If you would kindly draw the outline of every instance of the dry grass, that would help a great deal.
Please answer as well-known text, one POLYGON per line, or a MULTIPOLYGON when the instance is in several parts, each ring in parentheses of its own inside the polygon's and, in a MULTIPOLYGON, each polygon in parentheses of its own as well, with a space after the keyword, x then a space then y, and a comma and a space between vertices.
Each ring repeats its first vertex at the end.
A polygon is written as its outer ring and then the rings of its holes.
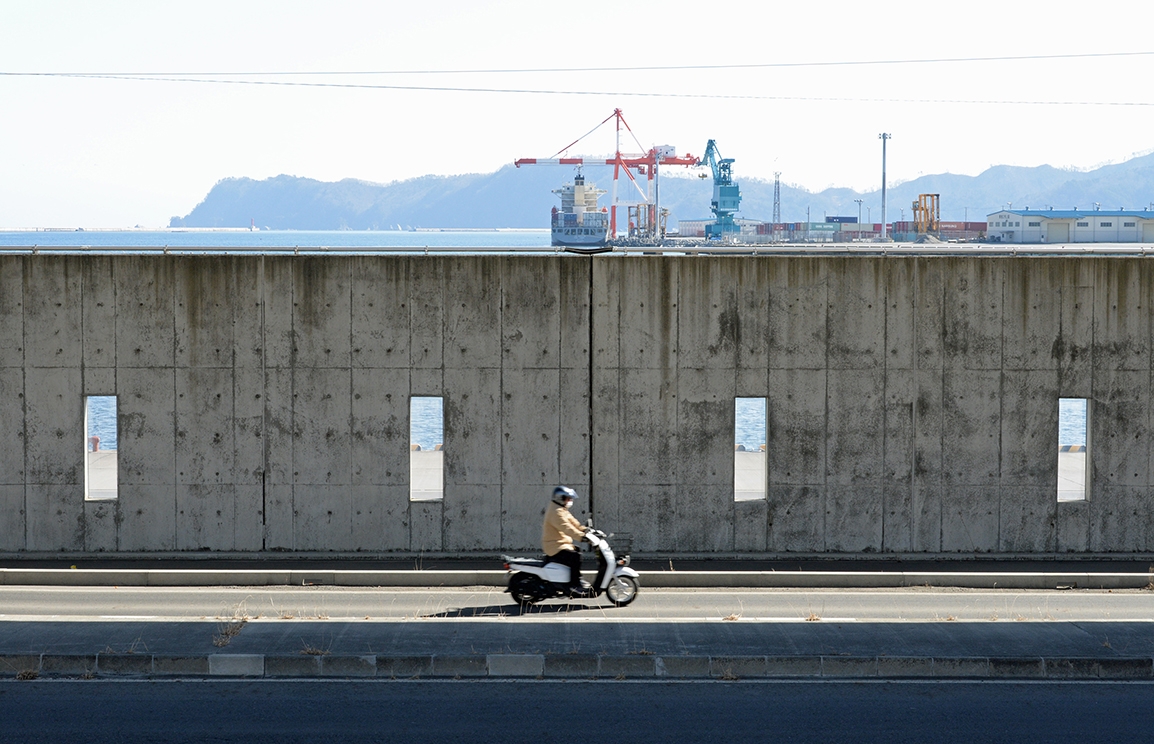
POLYGON ((317 648, 302 640, 303 646, 299 653, 303 655, 318 656, 325 656, 331 652, 327 649, 317 648))
POLYGON ((952 615, 949 615, 944 619, 948 622, 952 622, 956 621, 956 617, 952 615))
POLYGON ((653 652, 646 649, 630 651, 628 653, 632 655, 639 655, 646 656, 653 655, 653 652))
POLYGON ((117 650, 110 645, 106 645, 103 650, 98 653, 106 654, 136 654, 141 648, 145 652, 149 651, 147 645, 143 640, 141 636, 139 636, 121 650, 117 650))
POLYGON ((729 615, 722 618, 723 621, 736 621, 740 619, 741 615, 738 613, 734 613, 729 615))
POLYGON ((248 621, 244 617, 227 622, 218 625, 217 633, 213 637, 212 642, 215 647, 225 647, 239 634, 248 621))
POLYGON ((727 668, 723 672, 720 677, 721 680, 726 681, 736 681, 740 678, 732 671, 732 668, 727 668))
POLYGON ((815 613, 811 612, 808 617, 805 618, 806 621, 813 622, 820 621, 821 617, 815 613))
POLYGON ((278 618, 282 620, 291 620, 295 618, 295 616, 291 611, 283 610, 278 613, 278 618))
POLYGON ((39 676, 39 672, 34 669, 25 669, 17 673, 16 679, 22 681, 27 681, 36 680, 39 676))

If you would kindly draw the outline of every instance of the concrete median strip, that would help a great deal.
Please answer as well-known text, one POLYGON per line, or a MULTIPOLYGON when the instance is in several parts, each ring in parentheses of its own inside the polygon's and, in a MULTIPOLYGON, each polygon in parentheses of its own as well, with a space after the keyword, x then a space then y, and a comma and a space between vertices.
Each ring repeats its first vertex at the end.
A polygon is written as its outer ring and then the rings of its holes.
POLYGON ((509 678, 534 679, 560 678, 615 680, 660 678, 732 681, 760 679, 925 679, 1154 680, 1154 659, 1147 657, 1069 658, 1055 657, 981 657, 797 656, 791 657, 737 656, 561 654, 492 654, 391 657, 368 655, 305 656, 299 655, 225 654, 172 656, 143 654, 102 654, 86 655, 45 654, 39 655, 0 655, 0 678, 72 677, 93 678, 187 677, 232 678, 375 678, 384 680, 509 678))
MULTIPOLYGON (((135 586, 140 587, 281 586, 406 587, 459 587, 474 586, 505 587, 508 577, 503 570, 343 570, 321 571, 150 569, 39 569, 1 568, 0 585, 19 586, 135 586)), ((1150 585, 1154 579, 1151 573, 937 572, 740 571, 660 571, 642 573, 641 584, 651 588, 897 588, 922 586, 988 589, 1138 589, 1150 585)))

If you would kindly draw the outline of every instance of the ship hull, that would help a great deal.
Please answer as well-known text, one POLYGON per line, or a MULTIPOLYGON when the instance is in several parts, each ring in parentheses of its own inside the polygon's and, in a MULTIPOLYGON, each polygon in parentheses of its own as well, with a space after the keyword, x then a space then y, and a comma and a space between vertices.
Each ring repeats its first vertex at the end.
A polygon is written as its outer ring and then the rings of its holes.
POLYGON ((552 245, 566 247, 588 248, 601 247, 605 246, 607 242, 607 232, 585 228, 561 227, 553 227, 552 232, 552 245))
POLYGON ((566 228, 553 228, 552 233, 552 246, 563 247, 566 251, 575 253, 590 254, 605 252, 611 250, 607 238, 607 233, 603 232, 599 235, 575 234, 566 234, 566 228))

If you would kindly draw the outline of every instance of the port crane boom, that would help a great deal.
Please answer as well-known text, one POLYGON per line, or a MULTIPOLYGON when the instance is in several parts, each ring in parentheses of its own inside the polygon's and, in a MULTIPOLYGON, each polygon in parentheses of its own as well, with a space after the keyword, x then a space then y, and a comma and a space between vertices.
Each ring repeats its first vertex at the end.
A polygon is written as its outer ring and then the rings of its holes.
POLYGON ((672 146, 657 146, 640 153, 625 154, 621 152, 620 142, 622 127, 633 137, 639 148, 644 149, 637 140, 623 116, 621 109, 614 109, 613 113, 592 130, 568 145, 549 158, 522 158, 513 162, 516 167, 532 165, 569 165, 573 166, 596 165, 613 166, 613 185, 610 215, 610 232, 611 238, 617 235, 618 179, 622 171, 628 177, 639 193, 648 211, 648 225, 657 225, 657 206, 653 200, 654 183, 659 166, 671 165, 686 166, 700 165, 700 159, 690 154, 679 156, 672 146), (616 132, 616 151, 612 156, 588 157, 574 157, 562 156, 573 147, 610 120, 615 120, 616 132), (631 171, 647 176, 647 188, 643 190, 631 171))

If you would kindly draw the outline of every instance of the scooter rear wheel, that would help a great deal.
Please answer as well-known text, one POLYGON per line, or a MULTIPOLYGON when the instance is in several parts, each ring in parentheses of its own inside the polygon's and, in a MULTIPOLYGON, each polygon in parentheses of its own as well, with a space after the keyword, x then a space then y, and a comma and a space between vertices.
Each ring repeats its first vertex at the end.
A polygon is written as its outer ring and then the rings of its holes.
POLYGON ((534 580, 529 576, 522 574, 511 579, 509 587, 509 592, 514 601, 520 605, 530 605, 540 600, 537 593, 533 591, 534 580))
POLYGON ((630 576, 615 576, 611 580, 605 590, 606 596, 612 604, 618 607, 622 607, 631 603, 637 596, 639 589, 639 585, 636 579, 630 576))

